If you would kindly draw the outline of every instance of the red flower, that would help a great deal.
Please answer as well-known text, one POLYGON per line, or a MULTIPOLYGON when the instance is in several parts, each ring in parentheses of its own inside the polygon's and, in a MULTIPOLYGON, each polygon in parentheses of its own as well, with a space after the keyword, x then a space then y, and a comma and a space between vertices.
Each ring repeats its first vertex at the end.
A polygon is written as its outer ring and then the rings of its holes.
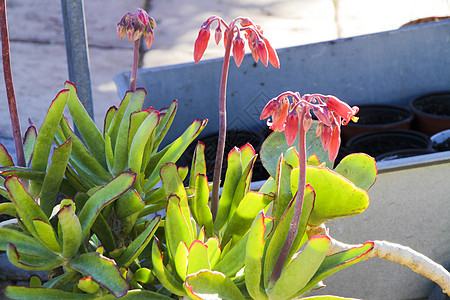
POLYGON ((262 40, 258 40, 255 44, 256 52, 258 57, 267 68, 268 65, 268 51, 266 47, 266 45, 262 40))
POLYGON ((209 40, 210 36, 210 32, 209 27, 202 27, 199 32, 198 36, 195 42, 194 51, 194 61, 197 63, 202 57, 207 47, 209 40))
POLYGON ((244 58, 245 54, 245 48, 244 50, 245 43, 243 39, 239 36, 235 36, 237 37, 233 40, 233 55, 235 62, 238 67, 240 66, 244 58))
POLYGON ((288 115, 286 118, 285 132, 286 140, 289 146, 291 146, 294 142, 297 136, 299 128, 299 116, 297 110, 298 109, 293 109, 288 115))
POLYGON ((266 46, 268 53, 268 59, 269 61, 274 67, 279 69, 280 67, 279 59, 276 52, 270 44, 268 40, 264 38, 264 42, 266 46))
POLYGON ((222 37, 222 31, 220 27, 220 25, 216 28, 215 33, 215 41, 217 45, 218 45, 222 37))
POLYGON ((359 119, 354 115, 359 111, 359 108, 356 106, 351 107, 346 103, 333 96, 327 96, 323 98, 323 99, 327 106, 329 108, 334 111, 337 115, 343 119, 342 125, 347 125, 349 121, 352 120, 355 122, 359 119))

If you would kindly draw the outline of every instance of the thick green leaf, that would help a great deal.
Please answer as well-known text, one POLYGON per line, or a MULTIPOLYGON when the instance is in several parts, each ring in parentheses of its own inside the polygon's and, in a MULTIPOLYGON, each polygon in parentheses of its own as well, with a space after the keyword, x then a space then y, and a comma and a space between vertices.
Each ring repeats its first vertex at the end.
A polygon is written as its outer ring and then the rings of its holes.
MULTIPOLYGON (((264 268, 264 285, 267 289, 269 286, 269 280, 288 234, 293 216, 297 197, 295 195, 289 204, 284 214, 277 225, 274 232, 270 238, 269 244, 266 250, 264 268)), ((307 224, 309 217, 314 206, 314 191, 310 186, 306 186, 305 191, 305 197, 304 195, 302 210, 296 236, 289 252, 288 257, 284 265, 285 266, 289 263, 290 259, 297 250, 301 243, 307 224)))
POLYGON ((189 248, 194 238, 194 233, 192 229, 192 224, 190 218, 190 214, 186 216, 183 212, 181 205, 182 205, 179 197, 175 195, 169 196, 168 203, 166 212, 165 227, 165 233, 167 245, 169 252, 170 257, 174 257, 176 253, 177 248, 180 242, 184 242, 189 248))
POLYGON ((198 174, 206 174, 206 165, 205 158, 204 154, 205 146, 202 142, 199 141, 195 149, 192 160, 190 178, 189 183, 189 187, 194 190, 196 179, 198 174))
MULTIPOLYGON (((60 123, 60 127, 61 131, 57 135, 57 141, 61 144, 61 132, 64 136, 64 140, 70 137, 72 138, 72 152, 70 157, 70 161, 72 166, 76 167, 84 173, 89 176, 90 180, 100 185, 105 183, 112 179, 112 175, 106 171, 105 167, 100 164, 77 135, 75 134, 66 118, 62 118, 60 123)), ((104 143, 103 141, 102 147, 104 147, 104 143)))
POLYGON ((228 223, 225 229, 223 236, 222 241, 228 241, 232 237, 232 242, 231 246, 233 246, 239 242, 247 233, 250 229, 255 218, 261 210, 262 210, 273 200, 273 196, 256 192, 250 191, 244 197, 240 203, 234 214, 228 223))
POLYGON ((18 179, 16 175, 11 175, 6 178, 5 183, 5 187, 8 191, 15 206, 17 212, 22 221, 30 232, 35 238, 40 239, 40 238, 33 224, 33 220, 38 219, 43 221, 49 224, 49 220, 39 206, 24 188, 18 179))
POLYGON ((199 272, 188 276, 185 283, 184 287, 187 292, 189 297, 193 299, 226 299, 241 300, 245 299, 238 287, 234 284, 232 280, 228 278, 220 272, 211 271, 207 270, 203 270, 199 272))
POLYGON ((324 259, 331 243, 330 238, 326 236, 316 236, 310 238, 306 244, 305 248, 298 254, 282 272, 281 276, 276 282, 272 289, 267 292, 270 299, 290 299, 307 284, 316 272, 324 259))
POLYGON ((247 165, 242 165, 244 168, 235 192, 233 196, 233 198, 230 209, 229 216, 229 220, 232 218, 236 210, 240 204, 242 200, 248 192, 249 191, 252 173, 254 163, 257 155, 254 155, 247 165))
POLYGON ((377 174, 377 168, 376 163, 374 158, 362 153, 355 153, 346 156, 342 159, 338 165, 334 170, 335 172, 340 174, 348 179, 353 182, 356 186, 361 188, 367 191, 375 182, 377 174))
POLYGON ((97 190, 89 199, 84 206, 79 214, 79 218, 82 228, 82 237, 84 238, 88 233, 97 216, 104 207, 108 204, 115 200, 123 194, 134 184, 135 178, 135 174, 131 172, 127 171, 122 173, 107 184, 103 187, 97 190))
POLYGON ((116 142, 116 140, 120 125, 122 121, 125 112, 133 95, 133 92, 129 91, 127 91, 118 108, 112 121, 111 120, 111 124, 108 129, 107 134, 110 136, 113 147, 115 146, 116 142))
POLYGON ((318 283, 327 277, 339 271, 357 263, 365 259, 365 257, 373 248, 374 242, 365 242, 362 246, 353 248, 345 251, 334 254, 325 258, 323 262, 313 277, 305 287, 295 295, 301 295, 311 290, 318 283))
POLYGON ((16 210, 13 203, 7 202, 3 203, 0 203, 0 215, 4 214, 7 215, 15 217, 16 215, 16 210))
MULTIPOLYGON (((243 268, 245 263, 246 249, 247 242, 249 235, 248 233, 244 238, 242 238, 240 242, 228 251, 222 251, 222 253, 226 253, 220 259, 212 268, 213 271, 218 271, 222 273, 227 277, 231 277, 235 276, 237 272, 243 268)), ((231 244, 231 240, 229 243, 231 244)))
POLYGON ((137 174, 137 177, 135 185, 137 190, 142 192, 142 188, 141 171, 144 152, 146 144, 156 127, 158 123, 160 118, 159 113, 156 111, 150 114, 142 123, 136 133, 131 143, 128 160, 128 166, 131 170, 137 174))
MULTIPOLYGON (((278 158, 279 158, 281 154, 286 152, 290 147, 287 143, 284 132, 273 132, 264 142, 261 148, 260 155, 261 161, 268 172, 271 176, 275 178, 276 174, 278 158)), ((332 162, 329 161, 328 153, 324 151, 321 142, 320 137, 316 137, 315 129, 318 123, 318 122, 313 120, 311 128, 306 135, 306 139, 307 157, 308 157, 314 154, 318 157, 321 162, 325 162, 328 167, 332 168, 332 162)), ((293 145, 298 145, 298 136, 297 138, 293 145)), ((285 157, 287 161, 287 157, 285 156, 285 157)))
POLYGON ((48 257, 31 255, 18 252, 17 248, 12 243, 8 243, 6 249, 6 253, 9 260, 12 264, 19 268, 27 270, 35 271, 50 270, 59 267, 65 261, 61 257, 52 255, 48 257))
MULTIPOLYGON (((326 168, 308 166, 307 171, 306 182, 313 187, 316 195, 315 200, 314 209, 310 217, 308 225, 319 225, 326 221, 358 214, 364 211, 369 206, 369 198, 366 191, 357 187, 346 178, 326 168)), ((298 173, 298 167, 291 172, 291 186, 293 191, 297 191, 298 173)))
POLYGON ((117 107, 115 106, 111 106, 107 111, 105 115, 103 126, 103 133, 104 139, 112 123, 114 118, 117 111, 117 107))
POLYGON ((151 160, 146 169, 145 173, 148 174, 148 181, 144 187, 144 191, 147 192, 151 190, 159 181, 159 171, 162 166, 166 163, 171 162, 175 163, 180 157, 192 141, 197 137, 207 124, 207 119, 198 119, 193 122, 180 137, 173 142, 162 150, 164 154, 156 161, 151 160))
POLYGON ((123 220, 127 217, 141 211, 145 206, 145 204, 136 190, 130 189, 117 199, 114 204, 115 210, 116 215, 118 219, 123 220))
POLYGON ((53 228, 50 224, 38 219, 34 219, 33 222, 34 227, 36 230, 40 238, 41 243, 42 242, 51 250, 58 253, 61 253, 61 248, 57 239, 56 234, 53 228))
POLYGON ((209 197, 210 192, 208 182, 206 175, 202 174, 198 174, 195 183, 195 193, 194 197, 190 199, 189 203, 192 214, 198 226, 204 228, 206 236, 210 237, 214 235, 214 226, 212 216, 210 209, 208 205, 209 197))
POLYGON ((163 255, 159 247, 157 238, 153 241, 152 252, 152 256, 153 270, 156 276, 160 282, 166 289, 175 294, 179 296, 185 296, 186 294, 183 287, 182 283, 175 278, 175 276, 170 273, 164 265, 163 260, 163 255))
POLYGON ((118 258, 116 260, 118 266, 122 266, 127 267, 139 256, 148 244, 153 236, 157 228, 161 218, 160 216, 156 216, 152 221, 147 224, 145 230, 141 232, 137 238, 133 241, 130 244, 126 249, 124 253, 118 258))
POLYGON ((23 254, 27 254, 32 256, 53 257, 58 256, 47 247, 36 239, 22 232, 16 230, 5 228, 0 228, 0 250, 5 252, 8 243, 12 243, 16 247, 19 252, 23 254))
POLYGON ((209 263, 208 249, 207 245, 198 240, 194 240, 191 245, 189 249, 189 253, 187 269, 187 275, 193 274, 201 270, 210 270, 211 268, 210 261, 209 263))
POLYGON ((60 238, 62 241, 62 250, 63 248, 62 256, 65 258, 70 258, 77 253, 78 249, 82 242, 82 230, 80 222, 78 218, 75 214, 72 205, 65 205, 58 211, 58 217, 62 235, 60 238))
MULTIPOLYGON (((114 159, 113 174, 116 175, 120 173, 125 170, 127 164, 128 158, 128 135, 130 123, 130 117, 132 113, 141 110, 146 94, 146 90, 142 88, 138 88, 133 94, 129 102, 126 110, 123 116, 118 130, 117 137, 115 142, 114 151, 114 159)), ((110 135, 112 142, 114 138, 110 135)))
POLYGON ((159 123, 155 131, 155 138, 153 146, 155 152, 164 138, 172 123, 174 119, 175 115, 177 111, 178 104, 177 100, 173 100, 169 107, 166 109, 161 109, 160 112, 165 114, 161 121, 159 123))
POLYGON ((229 153, 227 159, 227 169, 224 183, 219 203, 218 212, 214 223, 214 227, 216 231, 220 231, 223 227, 229 218, 231 206, 236 188, 242 175, 242 166, 240 156, 240 150, 235 146, 229 153))
POLYGON ((12 158, 9 154, 6 148, 3 144, 0 144, 0 165, 4 167, 9 167, 14 166, 14 163, 12 158))
POLYGON ((290 176, 292 168, 284 159, 282 154, 279 159, 276 177, 275 176, 277 189, 275 193, 275 196, 273 208, 273 214, 276 227, 282 216, 286 210, 289 204, 293 197, 290 185, 290 176))
POLYGON ((39 299, 52 300, 59 300, 63 299, 67 300, 88 299, 95 299, 96 297, 95 295, 74 293, 60 290, 56 289, 46 288, 33 288, 18 286, 8 286, 5 291, 5 295, 10 299, 25 300, 35 300, 39 299))
POLYGON ((44 178, 45 178, 46 172, 36 171, 29 168, 16 166, 11 166, 13 167, 4 167, 0 168, 0 175, 4 176, 15 175, 20 178, 22 178, 40 182, 43 182, 44 178))
POLYGON ((183 281, 186 279, 187 273, 189 250, 185 242, 180 242, 177 247, 175 255, 173 259, 173 264, 178 275, 183 281))
MULTIPOLYGON (((69 90, 65 89, 60 91, 52 102, 36 139, 31 165, 33 170, 45 172, 47 169, 48 160, 54 137, 65 108, 69 95, 69 90)), ((31 182, 30 189, 31 194, 35 196, 39 194, 41 185, 41 183, 31 182)))
POLYGON ((104 140, 102 135, 91 118, 81 102, 80 101, 77 96, 76 89, 75 85, 72 82, 66 81, 65 88, 69 89, 70 93, 68 98, 67 105, 74 122, 90 152, 100 165, 104 168, 106 168, 104 140))
POLYGON ((301 299, 310 300, 359 300, 354 298, 348 298, 335 296, 331 296, 325 295, 327 296, 319 296, 305 297, 301 299))
MULTIPOLYGON (((172 300, 174 299, 156 292, 153 292, 148 290, 144 290, 138 289, 140 290, 129 290, 126 295, 120 298, 120 299, 131 300, 154 299, 152 300, 172 300)), ((114 300, 117 298, 112 295, 107 295, 100 297, 96 298, 96 299, 101 300, 114 300)))
POLYGON ((48 168, 48 171, 44 179, 40 195, 40 207, 47 217, 50 217, 56 202, 59 192, 60 186, 62 182, 66 167, 71 153, 72 145, 72 139, 70 138, 59 147, 55 149, 52 156, 51 162, 48 168))
POLYGON ((262 211, 255 219, 251 228, 246 248, 245 269, 245 282, 248 292, 253 299, 269 299, 261 287, 262 259, 265 244, 264 237, 266 232, 265 217, 262 211))
POLYGON ((105 218, 102 214, 98 214, 96 219, 91 228, 93 232, 97 236, 101 243, 105 248, 108 252, 112 251, 117 248, 116 245, 113 234, 112 233, 111 228, 105 219, 105 218))
POLYGON ((130 123, 128 133, 128 142, 127 140, 128 148, 128 153, 129 153, 132 141, 133 141, 135 135, 142 123, 150 114, 150 113, 155 112, 155 110, 149 108, 149 109, 133 112, 130 116, 130 123))
POLYGON ((214 267, 215 263, 216 264, 220 257, 221 253, 220 243, 218 238, 214 237, 209 237, 205 244, 207 246, 208 254, 208 259, 210 263, 211 267, 214 267))
POLYGON ((108 290, 112 294, 117 297, 122 297, 128 292, 128 283, 122 276, 114 261, 103 256, 96 252, 89 252, 76 257, 68 262, 67 267, 78 271, 85 275, 92 277, 93 280, 108 290))

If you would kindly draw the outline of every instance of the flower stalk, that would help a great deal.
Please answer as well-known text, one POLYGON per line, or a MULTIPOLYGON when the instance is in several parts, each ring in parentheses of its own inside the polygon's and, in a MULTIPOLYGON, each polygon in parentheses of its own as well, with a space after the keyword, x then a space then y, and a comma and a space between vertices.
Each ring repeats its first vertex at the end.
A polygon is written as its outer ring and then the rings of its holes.
POLYGON ((219 204, 220 181, 221 177, 226 137, 226 89, 230 57, 232 50, 236 66, 240 66, 245 55, 244 40, 241 36, 242 31, 254 58, 255 62, 262 61, 265 66, 270 62, 274 67, 279 68, 279 62, 277 54, 268 41, 263 36, 259 26, 253 23, 250 19, 241 17, 236 18, 229 24, 219 17, 215 16, 211 16, 202 25, 195 42, 194 51, 194 62, 200 61, 207 47, 210 37, 210 29, 213 22, 217 21, 218 25, 215 30, 214 39, 218 45, 223 35, 224 39, 225 52, 221 76, 219 99, 219 134, 216 155, 213 179, 213 184, 211 200, 211 213, 215 221, 217 215, 219 204), (226 28, 222 31, 221 27, 226 28))
POLYGON ((7 22, 6 5, 6 0, 1 0, 0 5, 0 25, 1 29, 2 51, 2 56, 4 76, 5 84, 12 127, 17 159, 17 164, 20 166, 26 166, 25 160, 19 117, 17 107, 11 70, 10 51, 9 39, 7 22))

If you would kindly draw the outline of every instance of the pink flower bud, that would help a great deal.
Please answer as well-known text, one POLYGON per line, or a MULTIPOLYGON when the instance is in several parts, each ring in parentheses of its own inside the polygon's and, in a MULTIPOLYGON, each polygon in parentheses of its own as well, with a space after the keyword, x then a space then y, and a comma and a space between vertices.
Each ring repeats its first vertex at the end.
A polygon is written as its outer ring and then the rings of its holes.
POLYGON ((255 45, 256 50, 258 58, 261 59, 262 62, 267 68, 268 64, 268 51, 266 47, 266 45, 262 40, 258 40, 255 45))
POLYGON ((294 142, 297 136, 299 128, 299 116, 297 110, 298 109, 294 109, 287 115, 286 119, 285 132, 286 140, 289 146, 291 146, 294 142))
POLYGON ((220 27, 220 25, 216 28, 215 33, 215 41, 217 45, 218 45, 222 37, 222 31, 220 27))
POLYGON ((143 31, 142 26, 140 26, 135 30, 134 39, 136 41, 143 35, 143 31))
POLYGON ((265 44, 268 52, 268 59, 269 61, 274 67, 279 69, 280 67, 279 59, 276 52, 270 44, 268 40, 266 39, 264 39, 265 44))
POLYGON ((330 143, 328 148, 328 152, 330 161, 334 161, 336 158, 339 151, 341 141, 340 136, 340 126, 333 126, 332 130, 330 143))
POLYGON ((133 41, 134 31, 134 27, 130 24, 128 24, 126 28, 126 33, 127 37, 131 43, 132 39, 133 41))
POLYGON ((245 55, 245 51, 244 46, 245 48, 245 43, 243 39, 239 36, 235 36, 237 37, 233 40, 233 55, 235 62, 238 67, 240 66, 243 60, 245 55))
POLYGON ((144 26, 148 26, 149 24, 149 17, 148 13, 144 10, 139 8, 137 10, 136 16, 137 14, 137 18, 144 26))
POLYGON ((195 42, 194 49, 194 61, 197 63, 202 57, 207 47, 209 40, 210 36, 210 32, 209 27, 202 27, 199 32, 198 36, 195 42))
POLYGON ((150 48, 152 45, 154 41, 154 35, 152 31, 148 31, 150 32, 144 34, 145 42, 148 49, 150 49, 150 48))
POLYGON ((272 115, 279 105, 280 104, 278 100, 276 99, 271 99, 266 105, 263 110, 260 116, 260 120, 266 119, 272 115))
POLYGON ((283 132, 284 131, 284 127, 287 115, 288 115, 289 104, 288 102, 284 102, 282 107, 281 110, 277 109, 273 115, 273 123, 270 129, 277 131, 283 132))
POLYGON ((117 28, 117 33, 119 37, 119 38, 123 39, 124 35, 125 37, 126 31, 126 26, 125 26, 122 24, 118 23, 117 28))

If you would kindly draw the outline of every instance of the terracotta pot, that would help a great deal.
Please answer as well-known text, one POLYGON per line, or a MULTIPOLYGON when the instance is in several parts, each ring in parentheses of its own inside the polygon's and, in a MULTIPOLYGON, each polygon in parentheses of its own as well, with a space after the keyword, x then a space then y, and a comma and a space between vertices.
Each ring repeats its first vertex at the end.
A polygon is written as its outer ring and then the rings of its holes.
POLYGON ((411 130, 403 130, 400 129, 396 130, 383 130, 364 133, 356 136, 349 140, 346 145, 346 149, 351 153, 360 152, 366 153, 376 158, 383 154, 395 151, 411 149, 430 150, 431 148, 431 140, 425 134, 411 130))
POLYGON ((342 126, 342 132, 341 137, 344 144, 346 142, 356 135, 375 130, 398 129, 410 129, 414 114, 409 110, 400 106, 386 105, 359 105, 360 110, 356 116, 360 118, 357 123, 349 122, 346 126, 342 126))
POLYGON ((410 102, 410 106, 415 115, 414 128, 430 136, 439 132, 450 128, 450 91, 446 92, 442 92, 429 94, 416 98, 410 102))

